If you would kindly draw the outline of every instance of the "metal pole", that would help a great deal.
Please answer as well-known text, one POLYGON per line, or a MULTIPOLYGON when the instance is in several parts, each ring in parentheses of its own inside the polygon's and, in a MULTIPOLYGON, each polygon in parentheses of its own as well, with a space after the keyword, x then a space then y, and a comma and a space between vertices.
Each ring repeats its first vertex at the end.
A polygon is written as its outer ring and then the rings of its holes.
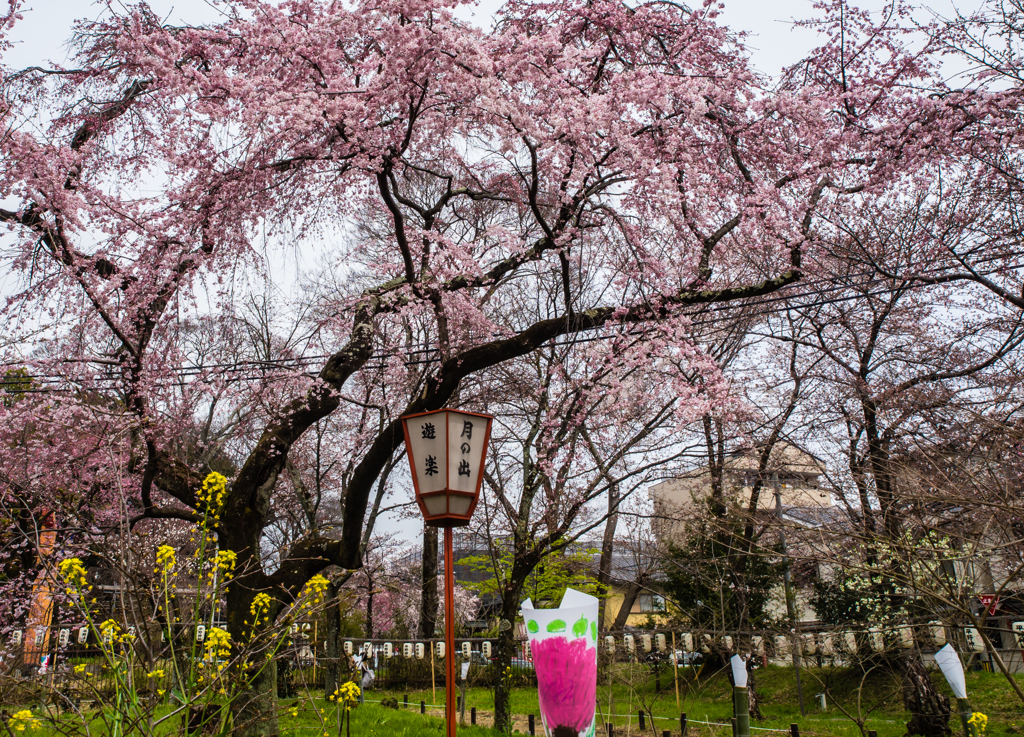
MULTIPOLYGON (((799 652, 802 648, 802 643, 799 636, 795 602, 795 594, 792 589, 790 566, 787 544, 784 530, 780 523, 780 539, 785 567, 783 571, 787 614, 793 626, 793 634, 791 646, 801 715, 806 716, 800 673, 800 656, 799 652)), ((776 504, 776 515, 781 524, 783 518, 780 486, 777 473, 772 473, 772 482, 776 504)))
POLYGON ((456 719, 455 697, 454 636, 454 594, 453 571, 453 537, 451 527, 444 527, 445 601, 445 655, 446 681, 445 685, 447 737, 456 737, 457 724, 456 719))

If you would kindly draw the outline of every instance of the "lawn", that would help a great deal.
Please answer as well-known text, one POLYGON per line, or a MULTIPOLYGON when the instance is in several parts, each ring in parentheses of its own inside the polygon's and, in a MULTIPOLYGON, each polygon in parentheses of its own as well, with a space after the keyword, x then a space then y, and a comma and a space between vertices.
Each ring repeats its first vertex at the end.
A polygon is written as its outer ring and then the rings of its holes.
MULTIPOLYGON (((674 737, 679 736, 681 711, 688 717, 688 737, 728 737, 731 733, 731 688, 724 672, 680 671, 678 708, 675 685, 668 670, 662 670, 659 689, 645 666, 624 665, 598 686, 598 725, 615 724, 615 737, 648 735, 659 737, 668 729, 674 737), (641 733, 637 711, 641 709, 655 717, 653 728, 649 716, 641 733)), ((860 737, 860 730, 837 706, 855 712, 860 675, 849 669, 808 668, 801 672, 807 714, 801 717, 793 668, 771 666, 754 671, 765 720, 752 722, 753 737, 781 737, 790 733, 790 725, 796 723, 802 737, 860 737), (827 689, 829 695, 824 712, 816 695, 827 689)), ((351 711, 351 734, 361 737, 432 737, 443 734, 444 689, 429 689, 404 692, 370 690, 365 694, 367 702, 351 711), (388 696, 397 699, 399 709, 382 707, 379 702, 388 696), (420 701, 426 702, 426 715, 420 715, 420 701)), ((975 709, 989 715, 986 737, 1007 737, 1024 733, 1024 707, 1000 674, 973 672, 967 674, 968 694, 975 709)), ((339 731, 337 706, 323 698, 322 691, 310 688, 295 698, 280 700, 280 734, 289 737, 339 737, 347 732, 339 731)), ((903 737, 907 715, 902 709, 898 678, 878 670, 865 679, 860 693, 863 710, 868 713, 864 729, 876 731, 879 737, 903 737)), ((492 737, 493 695, 490 689, 470 686, 466 691, 466 723, 458 732, 466 737, 492 737), (469 726, 471 709, 476 707, 478 727, 469 726)), ((529 714, 535 715, 536 734, 542 734, 535 688, 520 688, 513 691, 512 702, 516 732, 527 733, 529 714)), ((18 733, 17 737, 82 731, 83 724, 69 730, 45 725, 18 733)), ((955 713, 951 723, 955 737, 962 733, 955 713)), ((168 732, 177 731, 178 718, 165 723, 168 732)), ((936 683, 949 696, 945 681, 936 673, 936 683)), ((88 733, 103 735, 97 719, 88 733)), ((61 720, 82 718, 64 713, 61 720)), ((599 727, 598 737, 603 737, 605 730, 599 727)))

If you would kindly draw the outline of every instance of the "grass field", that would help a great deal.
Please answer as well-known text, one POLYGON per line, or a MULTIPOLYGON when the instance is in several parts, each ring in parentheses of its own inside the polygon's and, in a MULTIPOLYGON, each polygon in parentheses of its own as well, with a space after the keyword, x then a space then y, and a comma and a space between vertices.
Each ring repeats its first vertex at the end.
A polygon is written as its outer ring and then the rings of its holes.
MULTIPOLYGON (((861 737, 859 728, 839 707, 856 716, 859 694, 865 729, 876 731, 879 737, 902 737, 908 716, 903 710, 897 677, 877 670, 861 683, 861 676, 850 669, 804 669, 802 681, 807 715, 801 716, 793 668, 771 666, 754 671, 765 720, 752 722, 752 737, 788 736, 792 722, 797 724, 802 737, 861 737), (827 690, 829 694, 824 712, 816 695, 827 690)), ((689 737, 730 737, 731 688, 724 672, 681 671, 678 707, 675 685, 670 672, 662 670, 659 689, 645 666, 626 666, 611 674, 612 683, 598 683, 598 724, 613 723, 616 737, 660 736, 667 730, 675 737, 680 733, 680 712, 687 713, 689 737), (641 709, 655 717, 653 725, 649 716, 641 733, 637 712, 641 709)), ((428 689, 403 692, 371 690, 366 693, 367 704, 352 709, 351 734, 360 737, 432 737, 443 734, 444 689, 428 689), (398 710, 379 705, 380 699, 393 696, 399 703, 398 710), (426 715, 420 715, 420 701, 426 702, 426 715)), ((975 710, 985 713, 989 719, 986 737, 1007 737, 1024 733, 1024 707, 1001 674, 973 672, 967 674, 968 695, 975 710)), ((280 700, 280 725, 282 737, 338 737, 347 733, 339 728, 336 706, 324 699, 321 690, 300 691, 298 697, 280 700)), ((466 724, 458 729, 466 737, 493 737, 493 692, 470 685, 466 690, 466 724), (469 727, 470 709, 476 707, 478 726, 469 727)), ((535 715, 536 734, 542 734, 536 688, 523 688, 513 691, 512 710, 516 717, 514 731, 527 733, 528 715, 535 715)), ((17 733, 16 737, 34 737, 68 732, 45 722, 39 728, 17 733)), ((95 719, 92 728, 69 730, 98 737, 106 733, 95 719)), ((955 737, 963 734, 956 714, 950 722, 955 737)), ((165 723, 168 735, 178 730, 179 718, 165 723)), ((950 695, 944 680, 936 673, 934 679, 944 693, 950 695)), ((82 718, 64 713, 61 720, 82 718)), ((597 737, 607 734, 601 725, 597 737)))
MULTIPOLYGON (((689 670, 680 680, 678 709, 672 675, 663 671, 659 691, 652 680, 638 678, 647 672, 638 672, 636 684, 631 686, 628 672, 613 675, 613 685, 598 684, 598 723, 614 723, 617 735, 640 735, 638 710, 654 714, 655 720, 646 719, 644 734, 660 736, 665 729, 678 736, 681 712, 686 712, 690 737, 720 737, 731 734, 731 687, 724 672, 698 674, 689 670)), ((839 707, 856 716, 861 675, 848 669, 805 669, 802 679, 806 716, 800 714, 794 669, 771 666, 754 671, 765 720, 752 722, 753 737, 789 733, 791 723, 797 723, 801 736, 860 737, 860 729, 839 707), (816 695, 825 691, 827 683, 828 693, 824 712, 816 695)), ((444 689, 401 692, 372 690, 365 695, 369 702, 358 717, 367 735, 386 734, 384 727, 416 729, 416 719, 422 720, 422 731, 397 732, 393 734, 423 735, 434 734, 440 729, 444 698, 444 689), (393 696, 400 703, 400 710, 378 708, 374 702, 393 696), (419 715, 421 701, 426 702, 427 716, 419 715), (408 696, 408 711, 402 705, 408 696)), ((996 737, 1024 734, 1024 707, 1001 674, 980 672, 967 673, 968 694, 974 709, 989 715, 987 736, 996 737)), ((859 694, 865 729, 876 731, 879 737, 902 737, 908 716, 903 710, 898 678, 877 671, 865 680, 859 694)), ((515 730, 526 733, 528 714, 534 714, 537 734, 541 731, 536 689, 517 689, 512 696, 512 711, 516 715, 515 730)), ((466 722, 473 706, 477 709, 478 725, 491 725, 493 717, 493 693, 487 688, 466 689, 466 722)), ((313 726, 302 722, 308 715, 305 708, 293 724, 286 715, 281 724, 283 731, 291 730, 298 737, 312 733, 313 726)), ((494 735, 490 730, 467 727, 459 732, 468 735, 494 735)), ((936 672, 935 682, 945 694, 951 695, 943 678, 936 672)), ((956 736, 962 732, 955 713, 950 723, 956 736)), ((353 735, 358 722, 353 718, 353 735)))

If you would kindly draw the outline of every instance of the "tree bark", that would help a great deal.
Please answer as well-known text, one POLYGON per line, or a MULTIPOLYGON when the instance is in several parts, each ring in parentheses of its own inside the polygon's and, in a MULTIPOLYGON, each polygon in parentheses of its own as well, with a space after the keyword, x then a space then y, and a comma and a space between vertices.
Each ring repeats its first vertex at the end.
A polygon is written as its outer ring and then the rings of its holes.
POLYGON ((341 684, 340 647, 340 603, 338 599, 338 586, 332 582, 326 593, 327 604, 325 614, 325 656, 326 660, 325 675, 325 698, 331 696, 341 684))
POLYGON ((233 721, 234 725, 233 734, 237 737, 276 737, 280 734, 277 713, 278 700, 277 695, 277 662, 273 658, 264 662, 260 671, 248 677, 247 684, 249 688, 241 692, 232 703, 233 721))
POLYGON ((938 692, 917 650, 913 650, 900 658, 903 678, 903 697, 905 709, 912 715, 907 725, 907 734, 928 737, 949 737, 952 733, 949 724, 951 710, 949 698, 938 692))
POLYGON ((521 591, 521 587, 511 587, 504 592, 500 613, 501 620, 509 622, 512 626, 504 630, 499 627, 494 664, 497 676, 494 681, 494 693, 495 715, 494 727, 497 732, 507 734, 511 732, 512 725, 511 702, 511 678, 506 675, 515 654, 515 636, 514 623, 518 613, 521 591))
POLYGON ((614 550, 614 537, 616 529, 618 515, 616 511, 619 503, 618 485, 613 484, 609 486, 608 503, 608 517, 605 525, 598 574, 598 583, 603 594, 599 601, 599 608, 598 621, 602 631, 607 630, 605 614, 606 610, 607 594, 611 580, 612 558, 614 550))
POLYGON ((437 583, 438 569, 438 527, 425 526, 423 538, 422 558, 421 595, 421 604, 419 626, 419 638, 426 639, 434 637, 437 624, 439 600, 437 583))
POLYGON ((642 586, 638 583, 634 582, 629 584, 623 596, 623 600, 611 629, 616 632, 623 630, 638 595, 642 591, 642 586))

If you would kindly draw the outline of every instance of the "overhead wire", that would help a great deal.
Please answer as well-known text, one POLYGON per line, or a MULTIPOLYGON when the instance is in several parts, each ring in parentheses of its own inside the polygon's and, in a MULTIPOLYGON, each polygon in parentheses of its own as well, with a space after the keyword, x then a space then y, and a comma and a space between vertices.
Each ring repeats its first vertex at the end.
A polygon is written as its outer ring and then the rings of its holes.
MULTIPOLYGON (((873 282, 892 282, 893 278, 880 274, 876 268, 843 275, 797 282, 762 297, 705 305, 693 314, 691 324, 694 330, 736 319, 739 312, 746 320, 780 314, 789 309, 808 309, 930 286, 927 282, 913 280, 922 276, 934 278, 952 273, 948 267, 932 267, 903 278, 905 283, 872 290, 873 282), (869 290, 823 299, 825 295, 865 288, 869 290), (819 297, 810 301, 790 304, 804 297, 819 297), (767 308, 751 310, 751 306, 767 308)), ((232 375, 226 380, 234 382, 272 379, 272 370, 280 370, 294 376, 294 370, 329 359, 333 354, 323 353, 269 360, 264 359, 175 367, 170 370, 179 380, 219 369, 218 375, 232 375), (264 368, 263 372, 251 373, 253 368, 264 368), (244 371, 251 372, 241 376, 236 375, 244 371)), ((369 363, 399 356, 428 356, 415 360, 402 361, 405 366, 425 365, 439 362, 439 348, 421 342, 404 350, 397 349, 372 355, 361 370, 381 370, 385 365, 369 363)), ((82 381, 60 374, 39 373, 23 377, 10 377, 0 380, 0 389, 12 388, 19 393, 48 393, 56 390, 47 388, 35 388, 30 385, 76 383, 82 381)), ((622 333, 572 337, 571 345, 645 334, 647 327, 622 333)), ((91 389, 110 389, 124 380, 118 375, 96 375, 89 378, 91 389), (97 386, 106 382, 106 387, 97 386)), ((980 276, 1019 270, 1024 264, 975 272, 980 276)), ((28 362, 7 362, 0 365, 9 369, 24 368, 28 362)), ((988 261, 1022 255, 1024 250, 991 257, 988 261)), ((88 358, 64 359, 68 363, 90 363, 88 358)), ((311 378, 316 378, 317 372, 301 372, 311 378)), ((109 360, 96 359, 95 363, 101 365, 109 360)), ((565 345, 555 340, 552 345, 565 345)))

